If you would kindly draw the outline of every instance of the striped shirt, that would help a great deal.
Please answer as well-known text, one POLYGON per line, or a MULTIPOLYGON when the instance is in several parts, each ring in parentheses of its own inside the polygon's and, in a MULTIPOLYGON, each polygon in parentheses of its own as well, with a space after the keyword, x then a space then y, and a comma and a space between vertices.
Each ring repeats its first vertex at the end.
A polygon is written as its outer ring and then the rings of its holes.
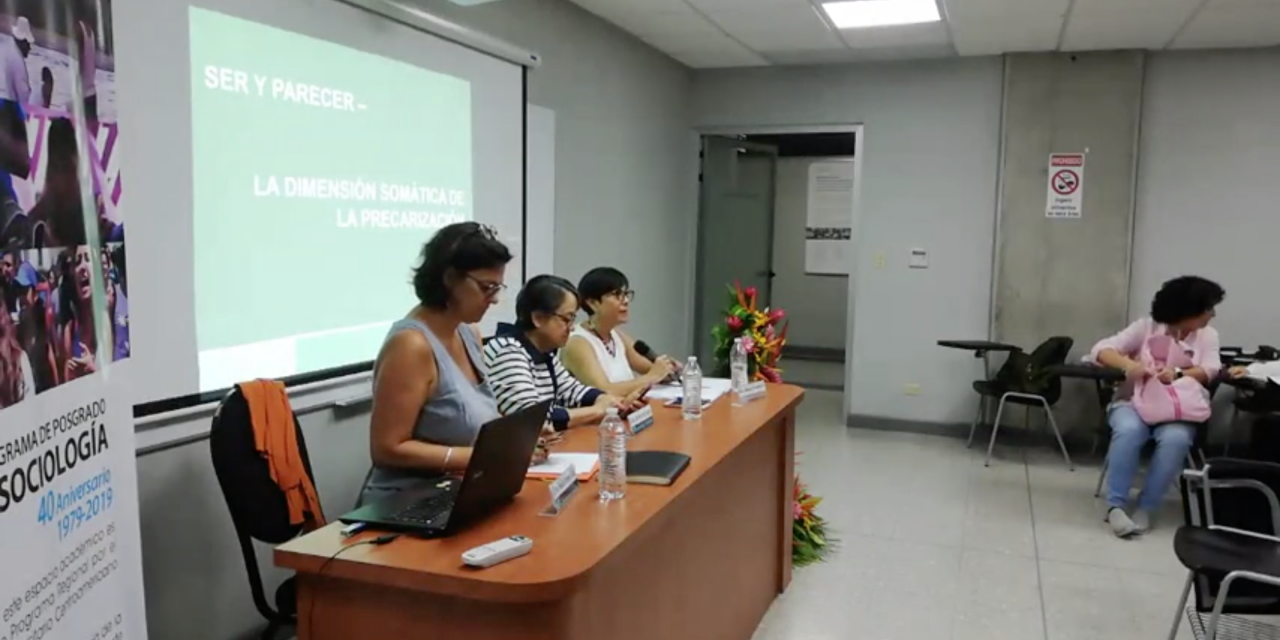
POLYGON ((592 405, 603 392, 585 385, 571 375, 563 365, 557 352, 542 354, 522 336, 506 334, 488 339, 483 351, 488 380, 496 396, 499 412, 507 415, 549 399, 554 400, 549 419, 558 431, 567 428, 569 418, 568 408, 592 405))

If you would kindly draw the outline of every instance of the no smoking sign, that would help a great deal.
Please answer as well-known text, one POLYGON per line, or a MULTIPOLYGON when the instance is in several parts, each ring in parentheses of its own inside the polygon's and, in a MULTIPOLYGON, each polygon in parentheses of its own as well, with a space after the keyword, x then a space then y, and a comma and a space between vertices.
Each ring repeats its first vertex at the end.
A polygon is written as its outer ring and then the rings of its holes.
POLYGON ((1061 195, 1069 195, 1075 192, 1079 186, 1080 179, 1078 174, 1074 171, 1067 169, 1063 169, 1054 174, 1053 179, 1053 188, 1055 192, 1061 195))
POLYGON ((1064 153, 1062 154, 1052 154, 1049 162, 1046 217, 1053 218, 1081 218, 1082 209, 1085 155, 1077 153, 1064 153))

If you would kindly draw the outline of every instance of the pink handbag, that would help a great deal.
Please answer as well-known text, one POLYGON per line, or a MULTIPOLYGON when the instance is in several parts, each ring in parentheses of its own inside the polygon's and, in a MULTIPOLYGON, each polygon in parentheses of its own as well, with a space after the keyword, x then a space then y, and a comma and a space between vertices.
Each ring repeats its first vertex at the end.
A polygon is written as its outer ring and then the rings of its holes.
MULTIPOLYGON (((1135 409, 1145 423, 1155 425, 1171 422, 1201 423, 1208 421, 1212 412, 1208 390, 1195 379, 1184 377, 1165 385, 1155 377, 1147 377, 1136 385, 1132 401, 1135 409)), ((1157 370, 1167 367, 1177 367, 1188 368, 1193 366, 1191 359, 1179 349, 1173 338, 1167 335, 1156 335, 1146 338, 1140 356, 1140 363, 1157 370)))

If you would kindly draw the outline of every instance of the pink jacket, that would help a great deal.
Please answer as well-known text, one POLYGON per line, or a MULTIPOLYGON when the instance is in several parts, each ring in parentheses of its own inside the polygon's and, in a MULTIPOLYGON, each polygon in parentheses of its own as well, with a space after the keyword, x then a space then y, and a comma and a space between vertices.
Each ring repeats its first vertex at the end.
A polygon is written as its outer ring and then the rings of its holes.
MULTIPOLYGON (((1134 322, 1117 334, 1104 339, 1095 344, 1085 360, 1098 364, 1098 357, 1105 349, 1113 349, 1130 358, 1138 358, 1143 346, 1151 336, 1169 335, 1168 326, 1157 323, 1147 316, 1134 322)), ((1195 366, 1204 369, 1211 380, 1218 375, 1222 367, 1219 350, 1220 346, 1219 335, 1213 327, 1206 327, 1179 341, 1175 341, 1195 366)), ((1129 400, 1133 393, 1133 384, 1126 382, 1116 394, 1116 401, 1129 400)))

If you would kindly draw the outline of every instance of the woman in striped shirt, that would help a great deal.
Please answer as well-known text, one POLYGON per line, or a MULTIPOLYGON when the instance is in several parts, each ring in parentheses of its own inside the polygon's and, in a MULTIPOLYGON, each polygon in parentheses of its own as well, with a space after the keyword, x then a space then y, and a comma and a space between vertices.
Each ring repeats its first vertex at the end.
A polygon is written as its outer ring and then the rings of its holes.
POLYGON ((619 405, 620 400, 597 389, 584 385, 564 368, 558 352, 567 342, 579 308, 579 296, 575 287, 565 279, 551 275, 539 275, 528 281, 516 298, 516 325, 500 325, 497 334, 486 343, 484 350, 485 365, 502 414, 510 414, 548 399, 555 401, 549 419, 557 431, 603 419, 607 407, 619 405))

